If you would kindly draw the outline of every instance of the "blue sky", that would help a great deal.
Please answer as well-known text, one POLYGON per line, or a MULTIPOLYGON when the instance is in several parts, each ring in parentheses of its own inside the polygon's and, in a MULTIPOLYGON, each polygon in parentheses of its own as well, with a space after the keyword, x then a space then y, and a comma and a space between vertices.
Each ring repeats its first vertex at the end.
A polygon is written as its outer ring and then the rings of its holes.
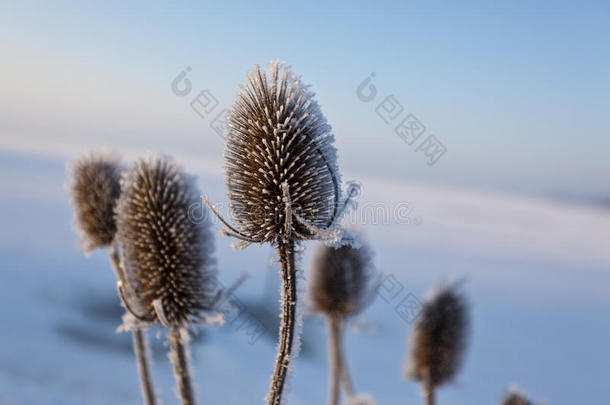
POLYGON ((610 5, 606 2, 402 2, 267 3, 139 2, 8 2, 0 6, 0 45, 3 50, 0 125, 1 148, 41 153, 67 152, 64 142, 81 149, 91 144, 106 144, 119 150, 127 145, 144 150, 162 150, 179 156, 186 152, 220 161, 222 142, 190 108, 188 101, 172 94, 169 87, 174 77, 188 65, 195 90, 207 88, 228 108, 252 63, 266 64, 271 59, 285 60, 312 86, 336 134, 342 165, 347 172, 373 174, 400 180, 533 192, 608 195, 610 136, 610 5), (374 113, 377 103, 391 94, 447 147, 447 153, 432 167, 374 113), (363 103, 355 95, 356 86, 373 71, 379 95, 372 103, 363 103))

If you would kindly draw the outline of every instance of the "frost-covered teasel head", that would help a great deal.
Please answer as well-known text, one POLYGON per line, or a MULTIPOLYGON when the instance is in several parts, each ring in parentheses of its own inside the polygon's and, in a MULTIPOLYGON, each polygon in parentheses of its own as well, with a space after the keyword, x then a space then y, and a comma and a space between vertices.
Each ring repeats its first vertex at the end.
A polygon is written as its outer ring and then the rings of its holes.
POLYGON ((329 315, 336 315, 345 317, 359 313, 363 308, 369 295, 370 280, 373 270, 373 256, 372 251, 366 243, 361 243, 359 248, 346 245, 336 248, 320 243, 317 247, 311 264, 308 290, 309 306, 311 310, 329 315))
POLYGON ((91 152, 85 155, 80 159, 68 165, 68 170, 70 178, 70 186, 71 200, 75 210, 75 218, 79 232, 82 246, 86 253, 96 248, 111 245, 116 232, 114 209, 120 194, 120 165, 118 157, 109 153, 100 151, 101 152, 91 152))
POLYGON ((139 315, 146 319, 172 326, 184 326, 199 317, 200 312, 211 309, 215 295, 215 262, 213 258, 213 239, 208 221, 195 221, 189 218, 189 207, 201 202, 192 178, 184 174, 174 162, 161 155, 137 160, 122 181, 122 194, 117 207, 117 223, 120 241, 124 252, 129 281, 134 286, 139 303, 145 313, 139 315))
POLYGON ((407 372, 408 376, 429 385, 431 389, 435 388, 453 379, 461 364, 467 343, 469 323, 469 317, 467 305, 464 297, 458 289, 459 285, 454 284, 443 286, 433 293, 424 303, 420 314, 416 322, 411 341, 411 361, 410 368, 407 372))
POLYGON ((337 214, 338 201, 340 197, 340 181, 336 165, 336 150, 332 144, 334 137, 312 93, 289 68, 278 62, 271 62, 267 73, 257 66, 250 72, 228 116, 228 130, 225 148, 225 162, 226 180, 233 219, 242 238, 252 241, 276 243, 283 240, 312 239, 317 237, 315 230, 326 230, 332 225, 337 214))

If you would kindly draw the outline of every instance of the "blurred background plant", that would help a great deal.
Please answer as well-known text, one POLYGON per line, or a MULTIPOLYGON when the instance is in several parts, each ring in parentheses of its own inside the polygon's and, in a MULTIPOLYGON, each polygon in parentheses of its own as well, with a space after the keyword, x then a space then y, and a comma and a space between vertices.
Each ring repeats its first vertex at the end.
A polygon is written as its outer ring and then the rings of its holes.
POLYGON ((344 335, 349 318, 359 314, 372 299, 375 286, 371 283, 374 281, 373 254, 367 243, 359 240, 359 248, 347 245, 336 248, 319 243, 317 246, 308 276, 308 306, 312 312, 322 314, 326 317, 328 326, 329 388, 329 405, 338 405, 340 398, 340 388, 342 387, 348 401, 355 401, 356 396, 348 366, 348 359, 344 345, 344 335))
MULTIPOLYGON (((76 224, 84 251, 88 254, 95 248, 107 247, 114 272, 117 278, 117 289, 121 297, 123 306, 129 311, 126 299, 131 298, 125 292, 127 277, 124 266, 119 257, 120 247, 116 236, 117 230, 115 215, 115 208, 121 192, 120 181, 121 171, 119 158, 107 152, 101 151, 92 151, 77 161, 69 165, 69 174, 71 181, 71 198, 75 213, 76 224)), ((150 368, 151 361, 148 346, 148 341, 144 331, 137 327, 132 330, 134 351, 140 376, 143 395, 146 405, 154 405, 156 401, 150 368)))

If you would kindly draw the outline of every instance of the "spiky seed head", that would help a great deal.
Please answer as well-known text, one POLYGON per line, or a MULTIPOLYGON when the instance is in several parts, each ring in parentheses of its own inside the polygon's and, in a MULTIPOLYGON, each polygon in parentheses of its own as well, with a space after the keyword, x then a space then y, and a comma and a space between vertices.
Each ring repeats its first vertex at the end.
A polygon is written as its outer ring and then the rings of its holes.
POLYGON ((340 181, 336 165, 336 150, 332 144, 334 137, 312 93, 289 68, 278 62, 270 62, 269 73, 263 71, 257 66, 250 72, 228 116, 228 127, 225 148, 225 163, 226 181, 233 219, 242 235, 256 241, 273 243, 287 239, 311 239, 315 237, 312 227, 326 230, 332 223, 336 214, 340 188, 340 181))
POLYGON ((467 343, 469 323, 467 304, 456 283, 443 286, 433 293, 424 303, 415 325, 411 342, 411 363, 406 375, 414 379, 431 385, 431 388, 435 388, 453 379, 460 367, 467 343))
POLYGON ((329 315, 336 315, 345 317, 359 313, 363 308, 366 301, 372 267, 372 261, 373 255, 371 250, 365 243, 361 243, 359 248, 346 245, 336 248, 319 243, 312 260, 308 287, 309 305, 311 310, 329 315))
POLYGON ((505 405, 534 405, 526 396, 522 391, 515 387, 512 387, 509 393, 505 398, 502 404, 505 405))
POLYGON ((114 209, 120 194, 120 165, 118 157, 105 151, 94 151, 86 154, 78 160, 69 164, 68 169, 70 180, 70 187, 71 201, 75 210, 75 220, 78 229, 83 250, 87 253, 96 248, 107 246, 112 243, 116 232, 116 227, 114 215, 114 209))
POLYGON ((174 162, 163 156, 153 156, 136 161, 122 181, 122 194, 117 207, 117 225, 130 283, 134 285, 140 306, 145 312, 142 316, 171 325, 184 326, 198 317, 201 311, 210 310, 215 292, 215 261, 213 257, 213 240, 209 221, 199 221, 189 218, 189 210, 201 203, 193 178, 186 176, 174 162))

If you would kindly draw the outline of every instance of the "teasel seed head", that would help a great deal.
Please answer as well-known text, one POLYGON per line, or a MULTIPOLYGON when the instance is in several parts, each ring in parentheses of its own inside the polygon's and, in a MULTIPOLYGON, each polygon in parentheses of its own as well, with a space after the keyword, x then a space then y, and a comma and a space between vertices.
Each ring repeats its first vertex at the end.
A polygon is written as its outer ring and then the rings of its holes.
POLYGON ((78 160, 67 165, 70 178, 70 187, 71 201, 75 210, 75 219, 79 233, 82 247, 85 252, 89 252, 96 248, 110 245, 115 237, 116 229, 114 210, 120 194, 120 183, 121 169, 118 157, 105 151, 91 151, 78 160))
POLYGON ((334 137, 312 93, 290 69, 279 62, 270 62, 269 73, 263 71, 257 66, 251 71, 228 116, 228 126, 225 148, 225 161, 226 181, 232 214, 240 236, 251 241, 277 243, 283 240, 316 239, 315 229, 326 230, 332 225, 337 213, 337 207, 340 196, 340 181, 336 164, 336 150, 333 145, 334 137))
POLYGON ((455 283, 443 286, 433 293, 424 303, 415 325, 411 342, 411 364, 407 374, 411 378, 423 382, 433 389, 453 379, 461 364, 468 340, 469 316, 466 301, 455 283))
POLYGON ((364 307, 369 296, 369 284, 373 269, 373 253, 366 243, 361 241, 359 248, 346 245, 336 248, 319 243, 314 254, 310 271, 308 290, 309 307, 312 311, 332 315, 337 315, 344 318, 359 313, 364 307))
POLYGON ((215 261, 213 257, 213 240, 209 221, 199 221, 189 218, 189 209, 201 203, 193 178, 184 174, 178 166, 166 157, 155 156, 137 160, 122 181, 122 194, 117 207, 117 223, 120 241, 130 282, 133 286, 141 308, 144 312, 141 316, 154 322, 158 321, 168 326, 185 326, 199 318, 201 311, 211 310, 215 296, 215 261))

